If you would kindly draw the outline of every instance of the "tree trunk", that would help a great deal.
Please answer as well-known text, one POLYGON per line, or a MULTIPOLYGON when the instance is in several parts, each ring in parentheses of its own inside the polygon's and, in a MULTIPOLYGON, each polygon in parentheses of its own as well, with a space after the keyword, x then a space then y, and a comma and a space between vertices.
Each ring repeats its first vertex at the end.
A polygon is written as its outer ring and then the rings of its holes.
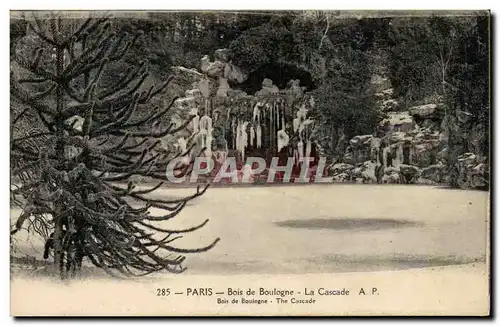
MULTIPOLYGON (((56 149, 56 154, 59 159, 58 165, 59 165, 58 169, 62 171, 64 163, 64 129, 63 131, 64 122, 62 118, 63 102, 63 90, 61 85, 58 85, 56 93, 56 107, 57 111, 56 124, 56 134, 57 138, 56 149)), ((62 277, 62 267, 61 263, 62 253, 62 233, 63 221, 62 212, 64 208, 60 199, 57 199, 55 205, 55 213, 54 220, 55 224, 54 237, 54 265, 61 268, 60 272, 62 277)), ((59 76, 63 73, 64 53, 64 49, 58 47, 56 50, 56 75, 59 76)))

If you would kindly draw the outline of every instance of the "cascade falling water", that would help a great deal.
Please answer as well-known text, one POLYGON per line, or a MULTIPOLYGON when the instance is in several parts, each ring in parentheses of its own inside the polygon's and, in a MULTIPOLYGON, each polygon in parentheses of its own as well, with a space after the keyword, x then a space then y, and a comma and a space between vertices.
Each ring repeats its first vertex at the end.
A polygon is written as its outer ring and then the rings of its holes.
POLYGON ((241 130, 240 143, 240 150, 242 157, 243 162, 245 158, 245 150, 248 145, 248 137, 246 129, 249 122, 245 120, 241 126, 240 132, 241 130))
POLYGON ((261 103, 259 102, 257 102, 253 109, 253 122, 260 121, 260 107, 261 103))
POLYGON ((383 163, 384 168, 387 168, 387 156, 390 151, 389 152, 390 148, 388 147, 384 147, 382 151, 382 155, 383 163))
POLYGON ((304 132, 303 130, 305 142, 305 149, 304 156, 305 158, 310 157, 311 147, 309 136, 309 130, 307 127, 309 124, 310 119, 308 119, 303 122, 304 128, 304 132))
POLYGON ((294 148, 293 151, 294 165, 298 166, 299 164, 299 153, 297 148, 294 148))
POLYGON ((297 117, 293 119, 293 132, 295 133, 299 130, 300 122, 300 117, 298 115, 298 111, 297 113, 297 117))
MULTIPOLYGON (((397 148, 395 154, 393 157, 392 166, 396 168, 398 168, 400 164, 397 152, 397 148)), ((393 150, 394 152, 394 147, 393 150)))
POLYGON ((232 132, 231 143, 232 144, 231 148, 235 149, 238 142, 238 125, 236 121, 236 117, 233 117, 231 121, 231 128, 232 132))
POLYGON ((285 130, 283 129, 282 129, 277 132, 277 140, 278 152, 279 152, 289 144, 289 137, 285 130))
POLYGON ((404 154, 403 147, 403 143, 400 143, 398 149, 398 153, 397 151, 399 158, 400 164, 403 164, 404 160, 404 154))
MULTIPOLYGON (((297 163, 306 156, 310 156, 314 147, 311 138, 311 131, 308 125, 313 121, 307 118, 308 104, 304 101, 299 106, 291 107, 287 99, 277 96, 265 96, 257 98, 227 96, 229 101, 204 95, 199 106, 190 110, 193 117, 191 123, 194 139, 200 145, 206 148, 205 154, 213 156, 217 161, 223 160, 234 150, 239 158, 245 159, 247 154, 246 149, 249 145, 254 150, 253 154, 267 157, 272 156, 287 149, 287 156, 295 156, 297 163)), ((184 144, 178 148, 185 148, 191 141, 180 140, 184 144)))
POLYGON ((402 164, 403 160, 403 144, 401 143, 400 142, 397 146, 394 160, 393 162, 393 166, 397 168, 402 164))
POLYGON ((253 147, 255 146, 255 132, 254 127, 252 124, 250 127, 250 143, 249 145, 253 147))
POLYGON ((273 126, 274 122, 273 117, 274 117, 273 112, 273 106, 272 106, 267 103, 266 106, 266 111, 269 110, 269 134, 270 144, 270 148, 273 149, 274 145, 274 130, 273 126))
MULTIPOLYGON (((257 102, 253 110, 253 124, 255 125, 255 129, 256 147, 261 149, 262 139, 261 120, 261 111, 260 109, 263 103, 257 102)), ((252 139, 252 133, 254 129, 252 126, 251 133, 251 143, 254 147, 254 143, 252 139)))
MULTIPOLYGON (((298 132, 300 127, 300 122, 301 120, 299 110, 296 114, 297 117, 293 119, 293 130, 294 134, 298 132)), ((297 142, 297 147, 298 148, 294 149, 294 159, 295 165, 299 166, 300 161, 299 144, 301 144, 301 140, 299 140, 298 144, 297 142)), ((300 137, 300 132, 299 134, 299 139, 300 137)))
POLYGON ((299 132, 299 133, 303 130, 303 126, 304 127, 302 123, 305 119, 306 121, 307 110, 306 110, 304 105, 302 105, 299 109, 296 114, 296 118, 293 121, 293 127, 294 133, 299 132))
POLYGON ((232 147, 236 149, 236 150, 240 152, 241 136, 241 124, 239 118, 236 127, 236 143, 234 147, 232 147))
POLYGON ((256 146, 257 148, 261 148, 262 146, 262 131, 261 126, 259 123, 256 128, 256 146))
POLYGON ((213 135, 212 120, 208 115, 204 115, 200 120, 199 125, 201 141, 201 145, 202 147, 206 147, 206 155, 211 158, 212 147, 213 135))
POLYGON ((275 103, 276 119, 277 128, 278 130, 284 128, 279 126, 281 125, 279 125, 281 121, 280 120, 280 111, 279 109, 280 107, 278 103, 275 103))
POLYGON ((241 122, 241 120, 238 120, 236 142, 236 150, 241 154, 242 158, 243 161, 245 157, 245 150, 248 145, 248 135, 246 131, 248 123, 250 122, 246 121, 241 122))
POLYGON ((304 145, 302 140, 301 138, 297 144, 298 160, 296 163, 298 166, 303 159, 304 155, 304 145))
POLYGON ((285 120, 285 108, 283 104, 282 109, 282 118, 281 123, 282 129, 286 129, 285 120))
POLYGON ((312 147, 312 143, 310 139, 309 138, 306 142, 305 158, 306 157, 311 157, 310 154, 311 156, 312 147))
POLYGON ((284 148, 289 145, 289 142, 290 138, 286 132, 286 127, 284 119, 284 106, 283 106, 281 101, 280 101, 276 103, 277 122, 278 126, 277 139, 278 142, 277 147, 278 152, 279 152, 284 148))

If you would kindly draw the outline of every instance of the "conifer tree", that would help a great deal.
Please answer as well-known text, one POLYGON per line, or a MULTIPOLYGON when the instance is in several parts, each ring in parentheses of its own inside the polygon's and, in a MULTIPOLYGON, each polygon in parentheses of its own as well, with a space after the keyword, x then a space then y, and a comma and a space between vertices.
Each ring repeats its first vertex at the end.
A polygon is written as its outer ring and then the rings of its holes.
MULTIPOLYGON (((167 88, 172 77, 158 87, 144 88, 148 73, 146 61, 130 69, 117 81, 103 77, 109 65, 120 63, 140 34, 134 35, 119 31, 115 32, 110 17, 91 17, 85 20, 65 18, 53 13, 42 16, 37 14, 27 18, 28 28, 42 44, 27 55, 14 52, 11 59, 22 74, 11 72, 11 197, 14 203, 21 205, 22 212, 11 234, 27 225, 48 239, 51 232, 55 264, 62 279, 75 274, 85 256, 94 265, 113 275, 142 275, 163 270, 176 273, 185 271, 183 254, 206 251, 212 248, 219 239, 201 248, 180 248, 173 243, 182 236, 203 227, 208 221, 187 229, 168 229, 157 223, 172 219, 177 216, 189 201, 203 194, 208 187, 198 188, 191 196, 173 200, 159 199, 150 195, 167 181, 165 170, 171 159, 190 154, 193 146, 183 153, 168 153, 158 150, 161 138, 185 130, 190 120, 179 126, 171 124, 163 128, 152 128, 153 124, 167 116, 175 99, 168 106, 154 110, 148 103, 167 88), (158 181, 146 188, 140 188, 130 179, 135 176, 146 177, 158 181)), ((178 174, 190 174, 190 164, 176 167, 178 174)))

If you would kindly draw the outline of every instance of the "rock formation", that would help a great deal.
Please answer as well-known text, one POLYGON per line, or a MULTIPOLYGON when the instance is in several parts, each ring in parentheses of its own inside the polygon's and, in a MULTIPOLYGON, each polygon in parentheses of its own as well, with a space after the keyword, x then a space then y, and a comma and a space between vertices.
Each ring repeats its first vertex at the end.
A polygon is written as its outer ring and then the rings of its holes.
POLYGON ((316 148, 311 138, 313 122, 308 116, 309 107, 314 106, 314 99, 305 93, 298 80, 289 80, 287 88, 280 90, 269 77, 263 79, 261 88, 252 96, 238 89, 232 89, 230 85, 237 85, 243 82, 247 77, 243 70, 231 63, 231 52, 226 49, 219 49, 214 54, 215 61, 211 62, 209 56, 204 56, 201 60, 201 70, 174 67, 175 73, 188 82, 192 89, 185 91, 184 97, 177 99, 174 105, 177 111, 188 113, 188 116, 194 116, 189 128, 197 143, 197 149, 206 148, 205 155, 213 158, 217 165, 221 165, 226 157, 235 156, 239 168, 243 169, 245 158, 249 156, 263 157, 268 161, 274 157, 280 157, 280 164, 286 164, 287 157, 296 157, 296 169, 300 171, 300 159, 305 156, 316 156, 316 148))
MULTIPOLYGON (((383 133, 380 138, 373 135, 362 135, 356 136, 349 140, 349 144, 344 154, 342 165, 338 163, 329 168, 329 174, 334 177, 334 181, 347 182, 378 183, 402 183, 435 184, 445 183, 447 171, 446 160, 448 150, 447 137, 441 125, 435 121, 439 119, 442 105, 438 104, 429 104, 412 107, 405 111, 388 113, 386 118, 381 121, 379 126, 383 133)), ((472 153, 466 153, 458 157, 459 184, 464 188, 477 188, 486 187, 488 183, 488 175, 487 166, 484 161, 472 153)))

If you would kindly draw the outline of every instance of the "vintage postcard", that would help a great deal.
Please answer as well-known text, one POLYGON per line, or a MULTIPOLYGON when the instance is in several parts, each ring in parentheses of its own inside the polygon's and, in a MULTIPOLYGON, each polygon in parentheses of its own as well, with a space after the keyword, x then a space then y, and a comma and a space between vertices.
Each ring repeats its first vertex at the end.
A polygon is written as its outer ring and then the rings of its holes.
POLYGON ((490 14, 489 10, 467 11, 288 11, 10 11, 10 240, 11 314, 15 316, 486 316, 490 315, 490 14))

